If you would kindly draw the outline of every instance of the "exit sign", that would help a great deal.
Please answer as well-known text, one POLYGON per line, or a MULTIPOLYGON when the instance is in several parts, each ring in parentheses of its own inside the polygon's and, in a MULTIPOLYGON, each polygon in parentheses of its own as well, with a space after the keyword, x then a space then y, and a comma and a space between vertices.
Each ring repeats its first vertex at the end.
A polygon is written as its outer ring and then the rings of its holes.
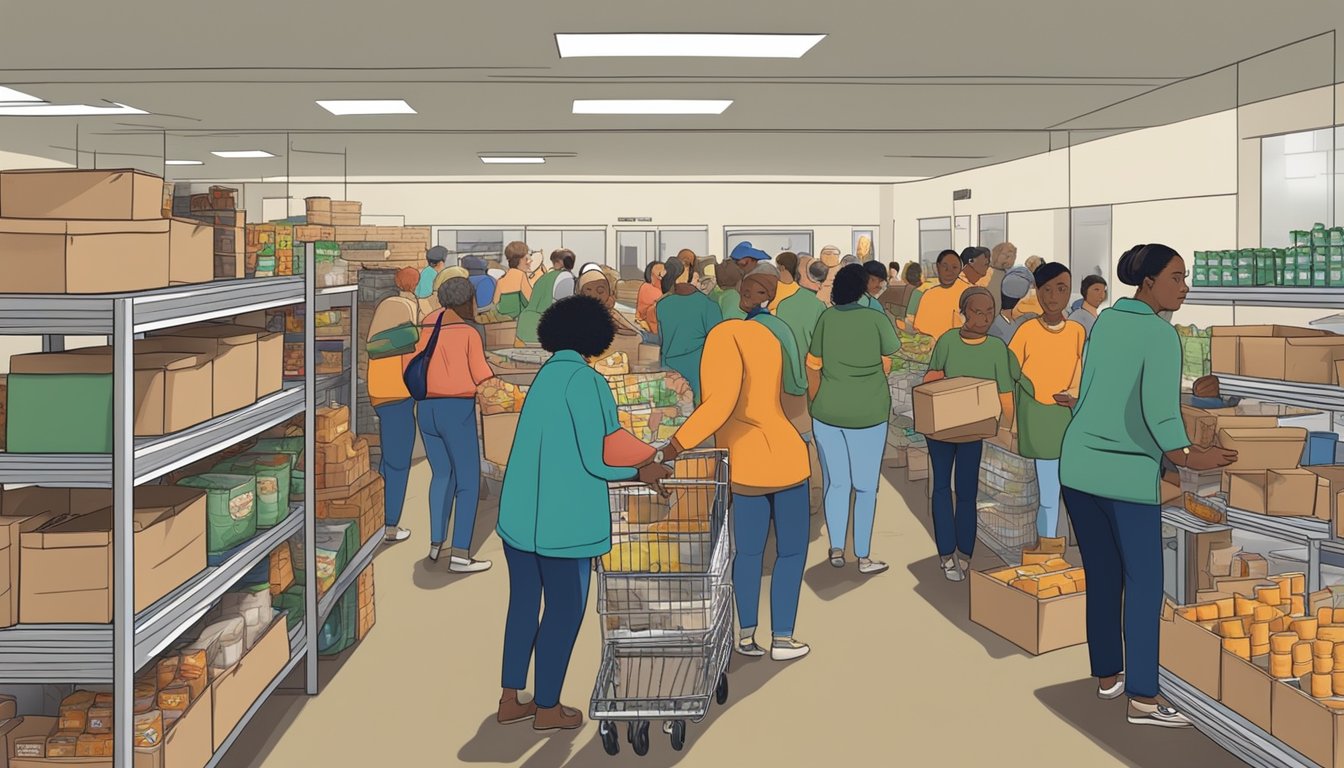
POLYGON ((618 223, 649 223, 653 221, 653 217, 618 217, 618 223))

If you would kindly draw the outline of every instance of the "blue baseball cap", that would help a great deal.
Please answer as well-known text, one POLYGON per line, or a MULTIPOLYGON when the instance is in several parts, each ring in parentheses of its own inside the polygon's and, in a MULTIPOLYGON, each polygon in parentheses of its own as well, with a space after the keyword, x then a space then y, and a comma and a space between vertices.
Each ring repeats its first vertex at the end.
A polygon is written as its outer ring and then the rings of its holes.
POLYGON ((770 261, 770 257, 763 251, 756 248, 749 242, 744 241, 735 247, 730 254, 730 259, 734 261, 738 261, 749 258, 758 261, 766 262, 770 261))

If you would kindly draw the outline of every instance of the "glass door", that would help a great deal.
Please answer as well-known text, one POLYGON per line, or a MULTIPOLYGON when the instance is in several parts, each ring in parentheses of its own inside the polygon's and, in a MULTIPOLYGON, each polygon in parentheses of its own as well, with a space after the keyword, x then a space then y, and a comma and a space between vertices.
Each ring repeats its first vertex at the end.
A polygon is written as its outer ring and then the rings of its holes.
POLYGON ((617 232, 617 268, 623 280, 643 280, 643 271, 646 264, 652 259, 657 259, 657 232, 650 230, 623 230, 617 232))

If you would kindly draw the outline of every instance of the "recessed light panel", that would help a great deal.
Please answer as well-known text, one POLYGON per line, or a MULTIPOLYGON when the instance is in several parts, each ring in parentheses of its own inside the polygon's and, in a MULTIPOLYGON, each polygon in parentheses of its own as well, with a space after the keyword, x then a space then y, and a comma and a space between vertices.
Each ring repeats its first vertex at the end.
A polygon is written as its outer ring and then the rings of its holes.
POLYGON ((31 102, 41 102, 42 100, 37 97, 6 87, 0 85, 0 103, 31 102))
POLYGON ((340 116, 361 115, 385 115, 416 114, 415 110, 404 100, 317 100, 317 104, 332 114, 340 116))
POLYGON ((144 115, 146 111, 116 103, 111 106, 71 105, 59 105, 43 103, 24 103, 20 104, 0 104, 0 116, 94 116, 117 115, 144 115))
POLYGON ((561 58, 608 57, 701 57, 724 58, 800 58, 827 36, 820 34, 556 34, 556 41, 561 58))
POLYGON ((273 154, 262 150, 235 150, 233 151, 215 151, 211 153, 218 157, 228 159, 259 159, 276 157, 273 154))
POLYGON ((574 100, 573 105, 573 114, 598 115, 720 115, 734 102, 731 100, 625 100, 574 100))
POLYGON ((543 157, 525 156, 481 156, 480 159, 484 164, 544 164, 547 160, 543 157))
POLYGON ((203 164, 202 161, 196 160, 174 160, 170 159, 165 161, 165 165, 170 166, 198 166, 203 164))

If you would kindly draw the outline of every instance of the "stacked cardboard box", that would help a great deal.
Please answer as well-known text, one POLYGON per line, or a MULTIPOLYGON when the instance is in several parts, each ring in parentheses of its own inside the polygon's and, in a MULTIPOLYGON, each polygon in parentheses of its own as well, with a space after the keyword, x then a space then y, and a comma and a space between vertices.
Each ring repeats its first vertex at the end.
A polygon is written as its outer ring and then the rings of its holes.
POLYGON ((325 197, 311 197, 305 199, 307 219, 309 224, 328 226, 359 226, 362 218, 362 204, 354 201, 335 201, 325 197))
POLYGON ((1339 384, 1336 362, 1344 361, 1344 337, 1320 330, 1278 325, 1258 325, 1254 326, 1225 326, 1212 328, 1211 358, 1213 372, 1272 380, 1320 384, 1339 384))
POLYGON ((250 276, 246 270, 246 236, 245 232, 246 212, 239 210, 211 209, 192 210, 187 217, 213 227, 213 240, 215 275, 216 279, 236 279, 250 276))
POLYGON ((0 274, 4 275, 4 291, 20 293, 97 293, 161 288, 169 285, 207 282, 213 279, 212 229, 193 221, 163 217, 163 179, 134 170, 37 170, 0 172, 0 274))
POLYGON ((1065 539, 1041 539, 1039 546, 1021 552, 1024 565, 990 572, 971 571, 970 600, 971 619, 1034 655, 1086 642, 1086 582, 1083 568, 1074 567, 1064 559, 1065 539))
POLYGON ((375 604, 374 566, 370 563, 358 578, 358 593, 359 613, 356 640, 363 640, 371 630, 376 622, 375 604))

